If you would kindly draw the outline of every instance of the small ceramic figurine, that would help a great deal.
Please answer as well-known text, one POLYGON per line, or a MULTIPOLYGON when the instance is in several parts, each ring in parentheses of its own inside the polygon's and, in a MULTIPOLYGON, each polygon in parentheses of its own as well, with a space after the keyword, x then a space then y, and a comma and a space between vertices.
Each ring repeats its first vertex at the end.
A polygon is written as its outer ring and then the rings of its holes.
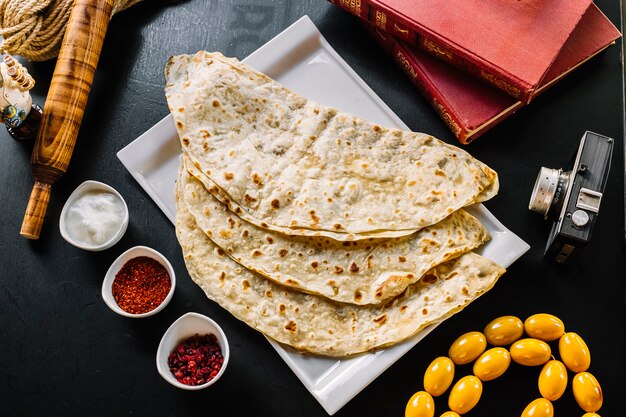
POLYGON ((34 138, 37 133, 41 119, 42 110, 37 104, 33 103, 29 90, 35 85, 35 81, 25 68, 10 55, 6 55, 0 63, 0 119, 5 125, 9 133, 13 138, 22 140, 34 138))

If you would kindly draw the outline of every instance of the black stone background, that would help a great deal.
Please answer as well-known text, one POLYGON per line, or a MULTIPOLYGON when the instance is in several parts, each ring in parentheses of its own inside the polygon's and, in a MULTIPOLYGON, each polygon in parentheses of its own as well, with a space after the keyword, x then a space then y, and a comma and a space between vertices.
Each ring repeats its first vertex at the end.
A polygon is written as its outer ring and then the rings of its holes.
MULTIPOLYGON (((243 58, 303 15, 308 14, 332 46, 413 130, 427 132, 454 144, 456 140, 410 82, 368 36, 354 17, 321 0, 289 1, 146 0, 112 19, 79 138, 69 170, 54 188, 41 240, 32 243, 18 235, 33 180, 28 164, 32 144, 17 143, 0 128, 1 205, 0 274, 0 416, 116 416, 120 415, 155 416, 245 415, 266 416, 325 416, 325 412, 263 338, 207 298, 186 273, 172 225, 116 158, 116 153, 168 113, 163 90, 163 66, 170 55, 208 49, 243 58), (213 388, 198 392, 175 390, 156 373, 155 354, 161 335, 174 320, 189 310, 209 315, 222 325, 231 343, 231 359, 226 374, 213 388), (101 282, 108 267, 121 252, 135 245, 148 245, 166 254, 179 276, 175 296, 165 310, 150 319, 136 320, 121 318, 108 309, 100 297, 101 282), (105 252, 88 253, 67 244, 58 233, 58 219, 63 204, 75 187, 91 178, 114 186, 126 198, 131 214, 130 227, 121 242, 105 252)), ((585 337, 593 356, 591 369, 604 386, 605 402, 600 415, 623 415, 626 408, 624 218, 622 189, 623 157, 621 46, 618 42, 466 149, 498 171, 501 182, 500 194, 485 205, 508 227, 532 245, 532 249, 505 274, 495 288, 461 312, 446 321, 342 409, 337 416, 400 416, 409 397, 421 387, 423 371, 434 357, 445 354, 451 342, 463 332, 482 329, 487 322, 500 315, 513 314, 523 318, 538 312, 550 312, 562 318, 567 328, 585 337), (543 258, 542 254, 550 226, 526 208, 539 166, 560 167, 568 163, 586 129, 616 138, 612 170, 592 241, 577 264, 566 268, 543 258)), ((527 403, 539 395, 536 381, 540 369, 515 365, 497 381, 485 383, 481 402, 469 415, 519 416, 527 403)), ((37 81, 34 98, 43 105, 54 62, 27 64, 37 81)), ((568 387, 567 395, 555 403, 556 415, 582 415, 568 387)), ((617 26, 621 25, 618 0, 597 0, 599 6, 617 26)), ((471 373, 470 366, 457 368, 458 375, 471 373)), ((439 416, 446 402, 437 400, 439 416)))

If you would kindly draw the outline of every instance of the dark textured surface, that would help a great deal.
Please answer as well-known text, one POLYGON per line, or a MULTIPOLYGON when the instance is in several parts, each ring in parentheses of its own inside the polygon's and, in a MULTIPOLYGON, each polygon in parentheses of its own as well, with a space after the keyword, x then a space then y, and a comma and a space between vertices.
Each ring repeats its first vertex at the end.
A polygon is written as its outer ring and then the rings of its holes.
MULTIPOLYGON (((216 50, 243 58, 305 13, 309 15, 333 47, 413 130, 427 132, 455 144, 452 135, 397 67, 377 48, 354 18, 321 0, 291 1, 221 1, 195 0, 175 2, 148 0, 116 16, 111 23, 75 153, 67 173, 54 188, 41 240, 31 243, 18 235, 32 180, 28 162, 32 145, 15 142, 0 128, 2 183, 0 310, 0 416, 78 415, 99 416, 136 415, 186 415, 325 416, 323 410, 260 334, 254 332, 207 299, 187 276, 172 225, 117 160, 115 153, 168 113, 163 90, 163 64, 171 54, 195 52, 200 49, 216 50), (154 355, 163 332, 178 317, 189 310, 209 315, 222 325, 231 342, 231 360, 226 374, 213 388, 198 392, 182 392, 167 384, 156 372, 154 355), (141 320, 124 319, 108 309, 99 295, 102 279, 111 262, 125 249, 139 244, 153 247, 170 258, 179 279, 173 300, 159 315, 141 320), (58 219, 62 205, 76 186, 90 178, 111 184, 126 198, 131 214, 130 227, 121 242, 103 253, 88 253, 67 245, 58 232, 58 219)), ((569 329, 585 337, 593 355, 591 369, 603 385, 605 400, 601 416, 622 415, 626 409, 625 254, 623 243, 623 172, 621 44, 606 51, 466 149, 500 173, 501 192, 486 206, 508 227, 532 245, 531 250, 507 272, 493 290, 459 314, 444 323, 341 410, 337 416, 400 416, 411 393, 421 388, 423 372, 432 358, 446 353, 450 343, 462 332, 480 329, 495 316, 512 313, 523 318, 535 312, 551 312, 561 317, 569 329), (578 263, 570 267, 559 266, 541 257, 550 226, 526 207, 539 166, 559 167, 567 163, 586 129, 616 138, 613 166, 593 239, 578 263)), ((539 396, 536 380, 540 369, 514 366, 501 379, 486 383, 482 400, 470 415, 518 416, 529 401, 539 396)), ((42 105, 54 63, 27 65, 38 82, 33 95, 42 105)), ((582 415, 568 387, 567 395, 555 403, 556 415, 582 415)), ((618 0, 600 0, 597 4, 619 28, 620 13, 618 0)), ((468 365, 457 370, 461 374, 472 372, 468 365)), ((443 412, 444 401, 439 399, 437 415, 443 412)))

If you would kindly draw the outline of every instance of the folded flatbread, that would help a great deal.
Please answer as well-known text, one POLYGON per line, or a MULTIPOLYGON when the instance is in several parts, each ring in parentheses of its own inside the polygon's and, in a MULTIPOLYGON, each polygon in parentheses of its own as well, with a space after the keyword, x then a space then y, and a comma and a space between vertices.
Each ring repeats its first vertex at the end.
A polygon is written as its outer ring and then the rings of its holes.
POLYGON ((497 173, 464 151, 425 134, 385 128, 304 98, 235 59, 224 58, 220 53, 200 52, 193 56, 182 55, 171 58, 166 67, 166 95, 185 153, 201 171, 229 196, 238 215, 249 222, 267 229, 278 227, 298 230, 298 234, 324 234, 347 235, 346 240, 405 235, 438 222, 464 206, 485 200, 498 193, 497 173))
MULTIPOLYGON (((441 263, 454 258, 479 246, 488 239, 487 231, 478 220, 463 210, 457 211, 442 221, 405 237, 393 239, 369 239, 352 242, 340 242, 324 237, 289 236, 281 233, 260 228, 239 218, 205 189, 204 185, 187 171, 182 160, 178 181, 182 202, 194 217, 199 228, 230 257, 243 266, 283 285, 307 292, 321 295, 336 301, 361 305, 366 304, 378 304, 401 293, 409 285, 417 281, 431 268, 441 263)), ((196 173, 191 164, 191 172, 196 173)))
POLYGON ((399 342, 415 334, 429 324, 440 321, 455 313, 492 287, 504 270, 492 261, 470 252, 436 267, 429 271, 424 278, 408 287, 401 295, 382 305, 374 306, 359 306, 334 302, 322 297, 287 288, 246 269, 224 254, 205 234, 197 225, 194 218, 177 194, 177 237, 182 247, 186 266, 193 280, 204 290, 208 297, 253 328, 278 341, 299 350, 327 356, 344 356, 360 353, 399 342))
POLYGON ((327 237, 340 242, 349 241, 356 241, 364 239, 380 238, 384 239, 388 238, 401 237, 408 235, 411 231, 404 230, 392 231, 380 231, 357 234, 319 230, 303 229, 284 227, 274 225, 270 225, 264 222, 259 222, 250 216, 246 215, 241 207, 231 199, 229 195, 216 184, 212 179, 202 172, 200 166, 183 153, 183 158, 188 169, 196 179, 202 182, 207 190, 219 201, 227 206, 230 210, 249 223, 256 225, 261 228, 277 232, 291 236, 298 236, 327 237))

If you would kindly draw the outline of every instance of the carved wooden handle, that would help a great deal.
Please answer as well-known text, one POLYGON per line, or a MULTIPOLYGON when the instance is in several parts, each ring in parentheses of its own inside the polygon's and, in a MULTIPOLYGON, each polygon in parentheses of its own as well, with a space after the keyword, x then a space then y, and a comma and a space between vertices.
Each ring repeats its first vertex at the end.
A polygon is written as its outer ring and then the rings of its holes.
POLYGON ((69 164, 80 126, 113 7, 113 0, 76 0, 69 19, 45 104, 42 120, 31 158, 31 165, 36 181, 27 208, 22 225, 21 234, 30 239, 38 239, 48 202, 52 184, 65 173, 69 164))
POLYGON ((22 236, 32 239, 38 239, 40 234, 51 192, 51 185, 39 181, 35 181, 27 206, 25 216, 25 220, 28 218, 28 221, 24 221, 20 232, 22 236))

